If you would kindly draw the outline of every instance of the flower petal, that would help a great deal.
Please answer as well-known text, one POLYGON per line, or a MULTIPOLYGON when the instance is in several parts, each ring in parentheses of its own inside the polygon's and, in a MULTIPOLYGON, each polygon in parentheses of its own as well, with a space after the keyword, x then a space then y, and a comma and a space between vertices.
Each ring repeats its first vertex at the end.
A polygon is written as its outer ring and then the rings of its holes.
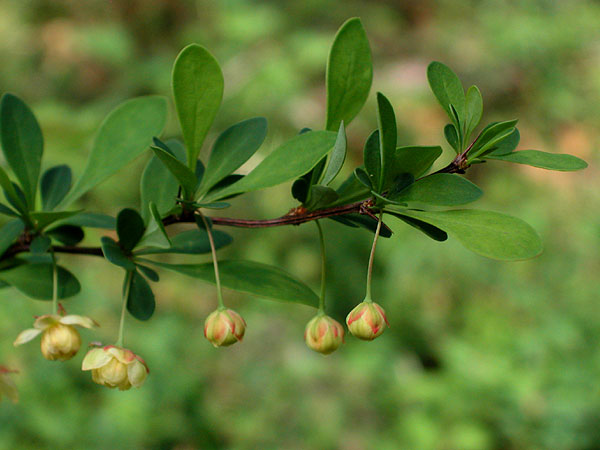
POLYGON ((144 383, 146 378, 148 374, 146 367, 142 363, 137 360, 128 366, 128 377, 129 381, 133 387, 140 387, 144 383))
POLYGON ((101 348, 94 348, 89 350, 83 360, 82 365, 82 369, 83 371, 96 369, 104 366, 111 360, 113 356, 109 353, 105 351, 101 348))
POLYGON ((124 364, 128 364, 132 363, 135 359, 135 354, 130 350, 119 347, 112 345, 104 346, 104 350, 109 353, 114 357, 120 362, 124 364))
POLYGON ((98 328, 99 324, 89 317, 77 315, 68 315, 63 317, 59 320, 61 324, 70 325, 76 325, 87 328, 91 328, 95 326, 98 328))
POLYGON ((34 328, 36 328, 42 330, 42 331, 54 324, 60 320, 60 316, 52 314, 48 314, 37 317, 34 323, 34 328))
POLYGON ((41 329, 37 329, 31 328, 33 329, 27 329, 21 332, 17 337, 13 344, 14 346, 18 346, 28 342, 32 340, 39 335, 42 331, 41 329))

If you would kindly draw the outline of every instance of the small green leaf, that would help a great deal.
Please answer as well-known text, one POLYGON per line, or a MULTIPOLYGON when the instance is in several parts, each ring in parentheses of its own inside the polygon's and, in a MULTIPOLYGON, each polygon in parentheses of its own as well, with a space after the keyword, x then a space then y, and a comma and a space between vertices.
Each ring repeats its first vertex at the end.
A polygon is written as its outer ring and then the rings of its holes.
POLYGON ((19 98, 11 94, 4 94, 0 102, 0 141, 5 158, 19 181, 29 205, 35 205, 35 200, 43 150, 43 138, 41 129, 31 109, 19 98))
POLYGON ((456 117, 452 111, 451 104, 455 108, 458 118, 458 123, 454 123, 459 131, 461 130, 461 123, 464 119, 465 115, 465 106, 466 100, 463 86, 456 74, 447 66, 439 62, 432 62, 427 69, 427 77, 432 91, 445 111, 452 120, 456 122, 456 117))
MULTIPOLYGON (((285 271, 277 267, 251 261, 243 261, 225 260, 219 262, 220 279, 223 287, 255 296, 275 300, 303 304, 314 307, 318 306, 318 297, 308 286, 285 271)), ((212 263, 196 264, 170 264, 152 261, 152 264, 215 284, 214 268, 212 263)))
POLYGON ((520 219, 495 212, 472 210, 428 211, 399 210, 390 207, 386 208, 406 216, 412 217, 440 228, 460 241, 465 247, 474 252, 489 258, 507 261, 522 260, 532 258, 540 254, 542 250, 541 239, 532 227, 520 219))
POLYGON ((4 170, 0 166, 0 186, 4 191, 5 196, 8 202, 17 209, 20 213, 26 213, 28 210, 26 202, 19 194, 15 188, 15 186, 10 180, 8 176, 4 170))
POLYGON ((12 217, 19 217, 19 214, 15 211, 9 207, 5 205, 0 203, 0 214, 3 214, 12 217))
MULTIPOLYGON (((171 244, 171 248, 146 248, 135 251, 136 256, 155 254, 164 254, 168 253, 179 254, 205 254, 211 252, 210 243, 206 231, 197 229, 182 232, 170 238, 171 244)), ((219 230, 212 230, 216 250, 229 245, 233 240, 231 236, 219 230)))
POLYGON ((177 57, 173 67, 172 84, 175 104, 186 146, 187 154, 187 165, 194 173, 198 156, 207 133, 214 120, 222 101, 224 86, 223 74, 217 61, 208 50, 198 44, 191 44, 184 48, 177 57))
POLYGON ((194 207, 198 208, 215 209, 217 210, 229 208, 231 205, 230 203, 224 202, 201 203, 194 202, 196 203, 193 203, 194 207))
POLYGON ((62 220, 67 219, 80 213, 82 211, 67 211, 45 212, 46 211, 38 212, 33 212, 29 215, 34 225, 38 230, 42 230, 48 226, 58 221, 62 220))
POLYGON ((183 188, 186 194, 185 197, 189 199, 193 198, 194 194, 196 190, 197 180, 196 174, 189 168, 172 155, 161 148, 152 145, 151 148, 155 154, 165 166, 179 182, 183 188))
POLYGON ((363 186, 368 189, 368 193, 372 192, 371 191, 372 185, 371 180, 365 169, 361 167, 359 167, 355 169, 353 174, 355 179, 363 186))
POLYGON ((342 25, 336 35, 329 54, 326 79, 327 91, 327 113, 326 130, 338 131, 341 121, 348 125, 360 111, 367 99, 370 89, 373 75, 371 51, 365 31, 359 18, 351 18, 342 25))
POLYGON ((78 226, 70 225, 62 225, 45 232, 48 236, 60 242, 65 245, 72 246, 77 244, 82 241, 84 237, 84 233, 82 228, 78 226))
POLYGON ((153 96, 141 97, 126 101, 110 112, 101 125, 96 136, 84 171, 73 188, 61 202, 58 207, 63 207, 71 203, 95 186, 118 171, 146 150, 151 143, 152 137, 160 135, 166 123, 167 106, 165 97, 153 96))
POLYGON ((479 157, 480 159, 487 155, 504 155, 513 152, 517 147, 520 141, 520 134, 517 128, 514 128, 514 131, 500 142, 493 147, 480 154, 479 157))
POLYGON ((378 125, 379 129, 381 160, 381 164, 380 183, 376 191, 381 193, 388 188, 393 181, 395 165, 395 155, 397 140, 397 128, 395 114, 392 106, 388 99, 378 91, 377 96, 378 125))
POLYGON ((130 252, 139 242, 143 236, 145 231, 145 225, 143 220, 137 211, 127 208, 120 211, 117 217, 116 229, 119 239, 119 246, 126 252, 130 252))
POLYGON ((483 194, 482 190, 474 184, 466 179, 457 175, 445 173, 440 173, 427 176, 421 179, 416 181, 405 189, 390 198, 399 202, 414 202, 439 206, 452 206, 461 205, 473 202, 480 198, 483 194))
MULTIPOLYGON (((382 162, 381 157, 379 130, 375 130, 366 140, 363 152, 364 168, 368 175, 369 183, 373 190, 379 192, 379 187, 381 184, 382 162)), ((358 179, 362 182, 365 182, 360 178, 358 179)))
POLYGON ((588 165, 585 161, 572 155, 566 154, 556 154, 533 150, 524 150, 501 155, 491 154, 485 157, 487 159, 498 160, 532 166, 549 170, 562 171, 575 171, 585 169, 588 165))
POLYGON ((218 196, 214 194, 208 195, 205 201, 210 202, 234 194, 262 189, 280 184, 293 179, 308 172, 324 157, 330 152, 335 143, 336 133, 325 131, 313 131, 298 135, 281 145, 270 154, 251 172, 239 181, 219 191, 218 196))
MULTIPOLYGON (((39 263, 37 264, 21 264, 11 269, 0 272, 0 280, 9 284, 15 287, 29 297, 40 300, 51 300, 53 291, 53 263, 39 263)), ((58 292, 58 298, 61 299, 67 298, 77 294, 80 290, 80 284, 73 274, 61 266, 57 266, 58 292)))
POLYGON ((47 211, 51 211, 61 202, 68 192, 71 186, 71 177, 72 179, 71 169, 66 165, 60 165, 51 168, 44 172, 41 181, 41 188, 42 208, 47 211))
POLYGON ((310 211, 320 209, 325 207, 331 204, 337 200, 338 196, 337 192, 333 189, 326 186, 316 185, 311 187, 310 201, 303 205, 310 211))
POLYGON ((472 86, 467 90, 466 99, 465 135, 465 139, 468 139, 473 130, 477 127, 481 119, 483 112, 483 100, 480 92, 477 86, 472 86))
POLYGON ((415 218, 406 216, 396 212, 386 211, 386 213, 390 214, 396 217, 404 222, 410 226, 422 232, 431 238, 439 242, 447 240, 448 236, 446 232, 428 223, 422 221, 415 218))
POLYGON ((130 271, 135 269, 135 265, 131 259, 126 255, 118 244, 111 238, 106 236, 101 238, 101 247, 104 255, 107 260, 113 264, 124 268, 130 271))
POLYGON ((0 229, 0 256, 2 256, 15 240, 23 232, 24 228, 24 223, 19 219, 13 219, 3 225, 0 229))
POLYGON ((512 120, 490 124, 484 129, 471 149, 468 153, 468 163, 492 147, 499 145, 502 141, 510 136, 514 133, 515 127, 518 120, 512 120))
POLYGON ((138 264, 136 264, 137 269, 142 273, 145 277, 154 282, 159 282, 160 278, 157 272, 150 268, 146 266, 138 264))
POLYGON ((43 235, 39 235, 33 239, 30 245, 30 252, 36 254, 41 254, 47 252, 51 245, 51 239, 48 237, 43 235))
MULTIPOLYGON (((366 229, 370 232, 375 233, 379 221, 367 215, 353 214, 347 214, 339 216, 335 216, 329 217, 333 220, 346 225, 360 227, 366 229)), ((391 230, 383 223, 380 232, 380 236, 384 238, 388 238, 392 236, 391 230)))
POLYGON ((153 202, 150 202, 149 209, 151 213, 149 222, 144 235, 138 245, 141 247, 146 246, 162 248, 170 248, 171 244, 169 237, 162 222, 162 218, 156 206, 153 202))
POLYGON ((444 128, 444 134, 447 141, 450 144, 457 154, 461 152, 460 145, 459 137, 456 128, 454 124, 447 124, 444 128))
POLYGON ((395 174, 410 173, 415 179, 420 177, 427 172, 443 152, 441 146, 405 146, 396 149, 395 160, 395 174))
POLYGON ((139 320, 144 321, 149 320, 155 312, 155 298, 150 286, 143 276, 136 271, 133 271, 129 276, 131 277, 129 295, 127 299, 127 309, 132 316, 139 320))
POLYGON ((234 125, 225 130, 217 139, 214 144, 199 191, 199 195, 201 196, 208 192, 213 186, 240 167, 257 151, 264 141, 267 133, 267 122, 265 118, 259 117, 257 118, 249 119, 234 125))
POLYGON ((323 177, 322 184, 326 186, 330 184, 335 178, 337 176, 343 165, 346 157, 347 149, 347 142, 343 120, 341 121, 334 147, 330 155, 328 163, 323 177))
MULTIPOLYGON (((338 195, 338 200, 332 205, 340 205, 347 204, 368 198, 370 194, 370 186, 365 186, 362 182, 357 179, 355 172, 353 172, 348 177, 336 191, 338 195)), ((364 174, 368 182, 368 175, 364 174)))

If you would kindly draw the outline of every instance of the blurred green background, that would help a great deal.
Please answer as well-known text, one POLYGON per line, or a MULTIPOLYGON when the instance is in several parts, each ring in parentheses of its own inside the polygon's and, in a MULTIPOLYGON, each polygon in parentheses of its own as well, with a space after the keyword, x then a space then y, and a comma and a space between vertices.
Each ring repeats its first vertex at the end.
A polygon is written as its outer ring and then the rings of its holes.
MULTIPOLYGON (((243 344, 216 350, 203 338, 203 319, 217 305, 214 287, 168 272, 154 287, 158 302, 156 314, 148 324, 129 319, 125 344, 145 358, 152 372, 143 388, 120 393, 96 385, 80 369, 82 354, 62 365, 42 359, 37 342, 17 349, 11 344, 19 331, 32 325, 32 316, 49 312, 50 304, 31 300, 11 288, 0 291, 0 361, 21 371, 15 378, 21 392, 20 404, 0 403, 0 449, 424 449, 600 449, 600 243, 598 171, 600 134, 600 2, 575 0, 479 1, 330 1, 54 0, 0 0, 0 92, 15 92, 32 106, 45 133, 45 167, 67 161, 80 175, 95 129, 111 108, 129 97, 151 93, 170 95, 170 68, 180 48, 193 41, 207 46, 222 64, 226 80, 225 99, 208 142, 231 123, 260 114, 268 118, 270 129, 265 152, 303 127, 322 128, 325 118, 324 64, 336 30, 349 16, 361 16, 374 54, 374 90, 382 90, 395 105, 401 144, 437 145, 443 142, 444 114, 427 87, 425 68, 434 59, 450 65, 467 85, 478 84, 485 99, 484 121, 519 117, 523 148, 573 153, 591 164, 584 172, 564 174, 497 162, 475 167, 467 174, 487 192, 474 206, 519 216, 533 225, 545 241, 545 254, 534 260, 516 263, 493 262, 470 253, 452 239, 440 244, 391 218, 395 236, 379 245, 374 277, 374 295, 387 312, 392 327, 371 344, 348 337, 346 345, 327 359, 307 349, 302 339, 304 326, 314 313, 311 308, 275 303, 226 291, 226 302, 245 317, 249 327, 243 344)), ((318 289, 320 264, 316 226, 307 224, 297 227, 231 231, 236 241, 222 256, 256 260, 282 266, 318 289)), ((362 299, 371 234, 329 222, 325 224, 329 257, 328 311, 339 320, 362 299)), ((66 304, 68 312, 91 315, 103 325, 97 332, 82 331, 84 341, 114 341, 120 304, 121 270, 96 257, 62 257, 63 263, 80 277, 83 291, 66 304)), ((83 198, 82 206, 113 215, 123 207, 138 207, 138 182, 148 154, 83 198)), ((227 215, 251 218, 277 217, 293 206, 288 185, 240 197, 227 215)), ((348 130, 351 153, 345 171, 359 164, 364 138, 376 126, 374 96, 348 130)), ((179 135, 175 116, 172 112, 166 137, 179 135)), ((100 233, 88 232, 86 243, 97 244, 100 233)))

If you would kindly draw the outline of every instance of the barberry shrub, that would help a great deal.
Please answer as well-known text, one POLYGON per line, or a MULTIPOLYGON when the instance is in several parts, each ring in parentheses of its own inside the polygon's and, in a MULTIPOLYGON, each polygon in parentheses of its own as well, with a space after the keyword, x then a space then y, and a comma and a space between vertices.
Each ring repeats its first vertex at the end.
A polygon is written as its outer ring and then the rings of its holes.
POLYGON ((98 128, 84 171, 73 181, 71 168, 65 163, 42 171, 43 135, 32 110, 17 96, 5 93, 0 103, 0 142, 7 166, 0 169, 0 182, 6 202, 0 204, 0 213, 9 219, 0 230, 0 282, 3 287, 12 286, 35 300, 52 300, 52 308, 16 339, 17 346, 42 333, 42 349, 49 360, 71 359, 80 347, 80 337, 73 325, 92 327, 93 319, 66 314, 59 301, 79 293, 80 284, 75 273, 60 265, 60 254, 100 257, 124 270, 121 324, 115 344, 90 349, 82 365, 98 384, 125 389, 143 384, 149 369, 144 360, 123 345, 126 312, 144 322, 155 312, 155 298, 151 285, 160 281, 156 269, 174 271, 217 285, 218 308, 206 319, 205 336, 216 346, 228 346, 242 340, 247 325, 242 317, 225 306, 221 287, 264 298, 307 305, 318 311, 306 328, 305 340, 311 349, 328 355, 343 343, 344 327, 325 315, 325 238, 319 221, 330 219, 342 226, 368 229, 375 235, 367 269, 366 297, 347 315, 348 330, 358 338, 371 340, 381 335, 389 322, 382 307, 371 299, 371 276, 377 239, 393 236, 385 221, 398 220, 421 231, 426 237, 442 242, 450 236, 475 253, 498 260, 513 261, 536 257, 542 250, 542 242, 533 227, 517 218, 494 212, 463 208, 483 196, 482 189, 462 176, 474 164, 502 162, 524 164, 548 170, 573 171, 585 168, 587 163, 573 156, 520 149, 516 118, 480 126, 483 113, 482 95, 475 85, 466 90, 451 69, 439 62, 430 63, 426 74, 432 91, 449 118, 442 134, 457 155, 440 170, 430 169, 442 155, 442 146, 397 146, 397 128, 394 107, 382 92, 376 92, 377 129, 365 138, 363 163, 342 181, 338 176, 347 156, 346 130, 363 107, 370 93, 373 75, 370 46, 360 20, 354 17, 341 26, 330 50, 326 72, 326 121, 323 130, 303 129, 269 153, 253 170, 246 174, 237 172, 261 147, 267 135, 267 119, 258 116, 225 128, 201 158, 207 135, 223 100, 224 78, 216 58, 204 47, 194 44, 185 47, 176 58, 172 74, 173 100, 181 128, 181 138, 161 136, 167 119, 168 99, 156 95, 130 99, 113 110, 98 128), (217 250, 232 243, 232 237, 222 229, 233 226, 250 228, 300 224, 315 221, 324 261, 320 296, 294 275, 274 266, 243 260, 218 260, 217 250), (141 176, 139 209, 124 208, 116 217, 76 207, 79 198, 145 152, 153 154, 141 176), (223 216, 231 198, 292 181, 290 202, 299 201, 288 213, 271 220, 234 219, 223 216), (116 230, 117 239, 102 237, 97 247, 80 246, 86 228, 116 230), (170 254, 202 255, 212 253, 212 263, 178 264, 164 262, 160 257, 170 254), (184 222, 195 224, 194 229, 175 234, 166 231, 170 225, 184 222))

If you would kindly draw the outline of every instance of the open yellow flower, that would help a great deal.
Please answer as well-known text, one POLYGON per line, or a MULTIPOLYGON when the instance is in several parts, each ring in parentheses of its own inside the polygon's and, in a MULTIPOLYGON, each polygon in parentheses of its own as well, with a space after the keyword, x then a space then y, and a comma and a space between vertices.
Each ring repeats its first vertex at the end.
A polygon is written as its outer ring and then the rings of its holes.
POLYGON ((132 387, 139 387, 145 383, 149 370, 144 360, 130 350, 113 345, 109 345, 104 347, 96 347, 88 351, 82 363, 82 371, 92 370, 92 381, 110 388, 117 388, 120 390, 128 390, 132 387))
POLYGON ((55 314, 49 314, 38 317, 33 324, 34 328, 24 330, 18 336, 14 343, 14 346, 19 346, 32 340, 40 334, 42 334, 41 345, 41 350, 44 357, 49 360, 58 360, 63 361, 71 359, 78 351, 81 345, 81 338, 74 326, 79 326, 87 328, 91 328, 98 325, 95 321, 88 317, 76 315, 70 315, 62 316, 55 314))
POLYGON ((11 370, 3 366, 0 366, 0 402, 4 396, 8 397, 12 402, 16 403, 18 400, 18 392, 14 383, 10 377, 10 373, 17 373, 17 371, 11 370))

